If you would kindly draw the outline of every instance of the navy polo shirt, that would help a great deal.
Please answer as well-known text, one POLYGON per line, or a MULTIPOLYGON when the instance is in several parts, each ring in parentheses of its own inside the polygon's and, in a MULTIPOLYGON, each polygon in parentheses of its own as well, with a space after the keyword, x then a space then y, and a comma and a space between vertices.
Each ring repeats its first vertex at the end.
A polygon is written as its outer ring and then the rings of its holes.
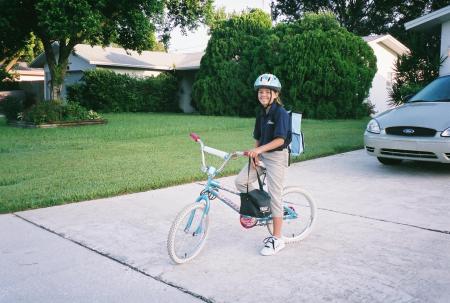
POLYGON ((286 146, 286 137, 287 139, 290 124, 290 120, 288 112, 284 108, 284 107, 275 102, 273 102, 267 114, 264 108, 261 112, 257 117, 253 134, 254 139, 259 141, 260 145, 264 145, 271 142, 276 138, 282 138, 285 140, 285 144, 271 151, 283 150, 286 146))

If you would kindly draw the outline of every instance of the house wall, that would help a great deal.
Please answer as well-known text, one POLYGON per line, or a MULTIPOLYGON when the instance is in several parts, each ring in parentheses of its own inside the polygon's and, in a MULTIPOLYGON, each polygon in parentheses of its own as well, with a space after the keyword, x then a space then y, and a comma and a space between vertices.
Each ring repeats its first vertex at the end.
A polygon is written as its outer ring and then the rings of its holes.
POLYGON ((68 71, 81 71, 93 69, 95 68, 95 65, 89 64, 86 60, 79 57, 80 56, 74 55, 73 54, 69 56, 69 60, 68 71))
POLYGON ((441 36, 441 57, 447 57, 443 64, 440 68, 440 72, 439 72, 441 76, 450 74, 450 21, 449 21, 442 23, 441 36))
POLYGON ((374 51, 375 55, 377 59, 377 71, 372 82, 372 86, 369 92, 369 99, 371 103, 375 105, 374 109, 376 113, 380 113, 390 108, 387 102, 389 99, 389 89, 391 89, 393 77, 394 77, 394 66, 397 59, 397 54, 393 52, 387 47, 381 43, 369 43, 369 45, 374 51))
POLYGON ((65 98, 67 97, 67 87, 76 83, 80 81, 83 76, 84 72, 84 71, 79 70, 77 71, 68 71, 66 74, 62 91, 62 95, 64 99, 65 98))
MULTIPOLYGON (((95 68, 95 65, 90 65, 87 61, 83 59, 78 56, 71 54, 69 57, 68 67, 61 94, 62 94, 62 98, 66 98, 67 92, 66 87, 75 83, 79 81, 83 75, 83 71, 93 69, 95 68)), ((45 79, 44 86, 45 86, 44 93, 44 99, 50 99, 51 92, 51 88, 50 81, 51 77, 48 64, 46 62, 44 66, 45 79)), ((56 60, 58 60, 58 56, 56 54, 56 60)))

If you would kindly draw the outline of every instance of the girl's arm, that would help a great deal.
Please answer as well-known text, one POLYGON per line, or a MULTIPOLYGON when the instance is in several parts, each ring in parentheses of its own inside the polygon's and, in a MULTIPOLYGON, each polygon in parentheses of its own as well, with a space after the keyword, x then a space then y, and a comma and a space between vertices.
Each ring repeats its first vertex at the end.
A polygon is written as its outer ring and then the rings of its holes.
MULTIPOLYGON (((249 156, 253 158, 254 158, 258 157, 261 153, 275 149, 283 145, 285 140, 284 139, 279 137, 280 138, 276 138, 270 142, 266 144, 261 146, 257 146, 257 147, 249 151, 248 152, 249 156)), ((257 141, 257 144, 259 144, 259 141, 257 141)))

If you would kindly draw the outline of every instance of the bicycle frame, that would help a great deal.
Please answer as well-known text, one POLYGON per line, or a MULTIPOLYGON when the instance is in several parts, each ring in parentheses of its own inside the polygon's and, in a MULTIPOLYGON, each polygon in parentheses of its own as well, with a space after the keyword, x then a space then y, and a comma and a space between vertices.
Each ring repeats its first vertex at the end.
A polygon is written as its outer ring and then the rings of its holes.
MULTIPOLYGON (((213 177, 208 177, 208 180, 203 189, 200 195, 196 200, 197 203, 204 201, 206 206, 204 212, 202 216, 202 220, 208 214, 210 207, 210 201, 216 198, 228 206, 233 210, 239 214, 240 207, 227 197, 218 192, 219 190, 223 190, 228 192, 239 197, 240 193, 227 188, 220 185, 220 183, 212 178, 213 177)), ((272 221, 272 217, 270 216, 263 218, 257 218, 257 225, 265 225, 272 221)), ((186 229, 189 229, 191 222, 191 218, 188 222, 186 229)), ((199 233, 201 230, 201 225, 197 228, 200 228, 199 233)), ((191 215, 193 219, 193 214, 191 214, 191 215)))
MULTIPOLYGON (((239 152, 227 153, 204 145, 199 136, 191 132, 192 139, 200 144, 202 157, 202 171, 208 174, 208 179, 200 195, 196 200, 197 204, 203 201, 205 202, 205 208, 202 215, 202 218, 199 225, 194 233, 197 234, 202 231, 202 224, 203 220, 209 212, 210 206, 210 200, 217 198, 239 214, 240 207, 227 197, 219 193, 219 190, 223 190, 235 195, 239 196, 240 193, 221 186, 219 182, 213 179, 215 176, 221 172, 229 161, 230 160, 239 156, 246 156, 246 152, 239 152), (219 169, 206 165, 204 152, 220 157, 225 160, 219 169)), ((296 219, 297 215, 294 210, 285 207, 286 214, 283 216, 285 220, 287 219, 296 219)), ((272 221, 271 215, 264 218, 257 218, 257 225, 266 225, 272 221)), ((186 231, 190 229, 195 213, 193 210, 186 225, 185 230, 186 231)))

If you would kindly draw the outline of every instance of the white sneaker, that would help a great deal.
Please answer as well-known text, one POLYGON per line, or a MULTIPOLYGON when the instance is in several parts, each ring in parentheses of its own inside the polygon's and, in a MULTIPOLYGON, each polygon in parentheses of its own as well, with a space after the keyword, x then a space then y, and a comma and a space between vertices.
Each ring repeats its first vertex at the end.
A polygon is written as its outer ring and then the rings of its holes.
POLYGON ((261 255, 266 256, 270 256, 275 254, 285 247, 285 241, 281 238, 277 238, 272 236, 267 238, 266 238, 262 241, 265 245, 260 252, 261 255))

